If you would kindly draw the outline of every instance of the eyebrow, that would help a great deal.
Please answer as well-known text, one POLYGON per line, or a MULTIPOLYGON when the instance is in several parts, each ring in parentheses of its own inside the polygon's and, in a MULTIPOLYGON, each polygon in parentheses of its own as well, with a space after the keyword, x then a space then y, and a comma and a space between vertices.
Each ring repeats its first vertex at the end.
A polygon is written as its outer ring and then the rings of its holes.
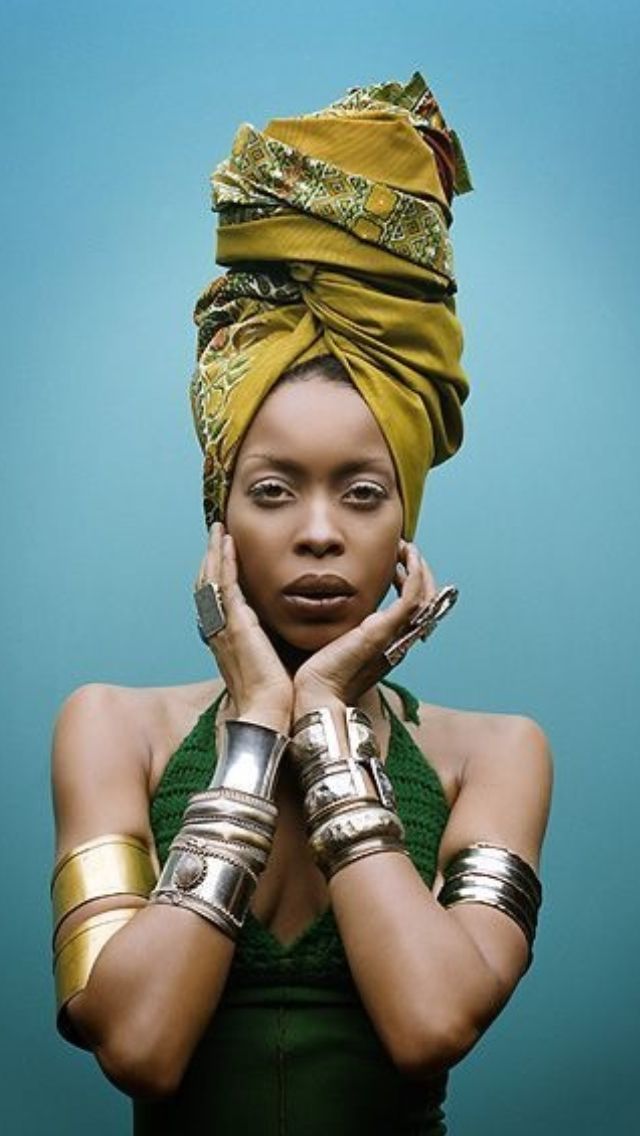
MULTIPOLYGON (((348 476, 369 469, 374 469, 389 474, 391 470, 388 462, 377 456, 366 456, 346 461, 337 466, 334 471, 337 476, 348 476)), ((244 462, 259 462, 270 466, 283 472, 298 476, 305 473, 305 466, 300 463, 271 454, 265 453, 254 453, 246 455, 244 462)))

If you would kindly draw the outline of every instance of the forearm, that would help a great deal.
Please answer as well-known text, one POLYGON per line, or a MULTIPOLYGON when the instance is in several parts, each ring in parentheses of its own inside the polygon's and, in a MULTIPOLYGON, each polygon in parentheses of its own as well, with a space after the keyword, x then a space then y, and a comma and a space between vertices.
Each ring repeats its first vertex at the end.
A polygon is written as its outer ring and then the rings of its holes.
POLYGON ((60 922, 55 963, 61 1033, 76 1041, 64 1026, 65 1013, 114 1083, 133 1095, 162 1095, 175 1089, 219 999, 231 961, 234 943, 243 925, 253 891, 270 854, 277 814, 273 796, 280 758, 287 738, 262 724, 230 720, 225 723, 223 745, 209 789, 191 795, 159 877, 149 876, 148 852, 135 840, 108 835, 77 847, 58 863, 52 883, 54 912, 60 922), (148 896, 141 909, 115 910, 108 896, 148 896), (100 898, 103 911, 96 914, 96 904, 87 912, 86 901, 100 898))
POLYGON ((138 1096, 159 1096, 174 1091, 220 999, 235 949, 233 941, 197 913, 149 903, 110 939, 96 961, 86 988, 70 1001, 67 1012, 109 1079, 123 1091, 138 1096))
POLYGON ((512 925, 505 929, 504 915, 473 905, 474 931, 483 931, 476 939, 467 930, 470 907, 454 913, 442 906, 422 880, 408 856, 392 790, 375 755, 377 747, 374 733, 339 702, 330 702, 323 711, 311 710, 313 694, 297 703, 304 716, 297 719, 291 751, 300 776, 312 852, 328 880, 334 910, 354 978, 373 1023, 395 1063, 409 1074, 421 1076, 456 1063, 471 1047, 508 998, 512 986, 492 966, 492 952, 483 953, 486 935, 509 936, 514 967, 526 962, 524 938, 512 925))
POLYGON ((410 1075, 419 1076, 453 1065, 466 1054, 507 999, 503 987, 463 925, 438 903, 407 856, 387 851, 360 859, 339 871, 330 881, 331 902, 352 972, 364 1004, 380 1038, 397 1065, 410 1075))

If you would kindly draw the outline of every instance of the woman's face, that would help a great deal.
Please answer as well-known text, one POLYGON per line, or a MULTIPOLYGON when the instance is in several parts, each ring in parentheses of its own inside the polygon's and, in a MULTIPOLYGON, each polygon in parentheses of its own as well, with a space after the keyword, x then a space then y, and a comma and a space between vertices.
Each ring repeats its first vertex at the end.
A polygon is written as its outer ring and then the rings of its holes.
POLYGON ((242 589, 263 625, 292 647, 311 653, 358 624, 377 607, 393 579, 402 529, 403 513, 392 459, 377 422, 355 388, 317 377, 279 383, 263 403, 245 436, 237 457, 227 508, 226 525, 236 544, 242 589))

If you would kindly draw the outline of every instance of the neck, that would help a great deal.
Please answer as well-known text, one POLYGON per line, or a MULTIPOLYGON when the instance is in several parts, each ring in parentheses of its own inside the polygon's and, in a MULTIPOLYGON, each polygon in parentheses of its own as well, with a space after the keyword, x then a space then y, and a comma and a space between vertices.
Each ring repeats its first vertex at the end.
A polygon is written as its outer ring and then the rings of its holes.
MULTIPOLYGON (((270 629, 265 629, 268 636, 284 667, 292 678, 305 661, 311 657, 314 652, 304 650, 294 647, 283 639, 270 629)), ((376 683, 360 695, 357 700, 357 705, 363 710, 375 721, 384 717, 380 695, 376 683)))
POLYGON ((292 678, 300 667, 310 658, 313 652, 304 650, 293 646, 279 636, 275 631, 265 628, 267 634, 284 667, 292 678))

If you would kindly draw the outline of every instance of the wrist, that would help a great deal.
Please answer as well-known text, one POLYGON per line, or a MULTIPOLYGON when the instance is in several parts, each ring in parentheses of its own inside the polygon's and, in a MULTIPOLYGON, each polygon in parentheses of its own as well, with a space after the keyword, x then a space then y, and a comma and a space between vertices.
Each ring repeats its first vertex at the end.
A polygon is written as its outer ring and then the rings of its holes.
POLYGON ((230 713, 229 717, 239 721, 262 726, 275 731, 280 734, 289 735, 291 723, 291 712, 279 707, 250 704, 240 708, 234 713, 230 713))
POLYGON ((296 730, 296 724, 307 715, 322 708, 329 712, 337 738, 338 746, 343 754, 348 751, 348 740, 346 728, 346 705, 334 695, 327 694, 327 692, 305 692, 295 699, 292 726, 292 733, 296 730))
POLYGON ((235 790, 273 800, 278 771, 282 756, 289 741, 289 735, 254 719, 225 719, 222 728, 222 743, 210 787, 235 790))
POLYGON ((327 879, 357 859, 386 851, 404 852, 404 828, 397 813, 393 787, 382 765, 377 741, 370 719, 363 711, 337 702, 343 711, 335 717, 330 707, 316 705, 296 720, 288 751, 299 778, 303 794, 303 807, 313 858, 327 879), (346 744, 340 740, 339 723, 344 731, 346 744))
POLYGON ((331 713, 333 718, 344 718, 346 703, 333 692, 326 688, 316 687, 302 687, 294 690, 293 716, 292 721, 294 726, 298 719, 304 715, 325 706, 331 713))
POLYGON ((250 707, 234 716, 236 721, 245 721, 254 726, 263 726, 267 729, 274 729, 276 734, 288 734, 291 726, 291 716, 281 710, 265 710, 265 708, 255 709, 250 707))
POLYGON ((274 798, 279 765, 289 736, 254 719, 248 720, 225 719, 222 726, 222 744, 209 789, 190 795, 180 830, 172 842, 161 876, 151 895, 152 902, 182 906, 202 916, 234 940, 243 925, 256 884, 271 852, 277 819, 277 809, 274 798))

